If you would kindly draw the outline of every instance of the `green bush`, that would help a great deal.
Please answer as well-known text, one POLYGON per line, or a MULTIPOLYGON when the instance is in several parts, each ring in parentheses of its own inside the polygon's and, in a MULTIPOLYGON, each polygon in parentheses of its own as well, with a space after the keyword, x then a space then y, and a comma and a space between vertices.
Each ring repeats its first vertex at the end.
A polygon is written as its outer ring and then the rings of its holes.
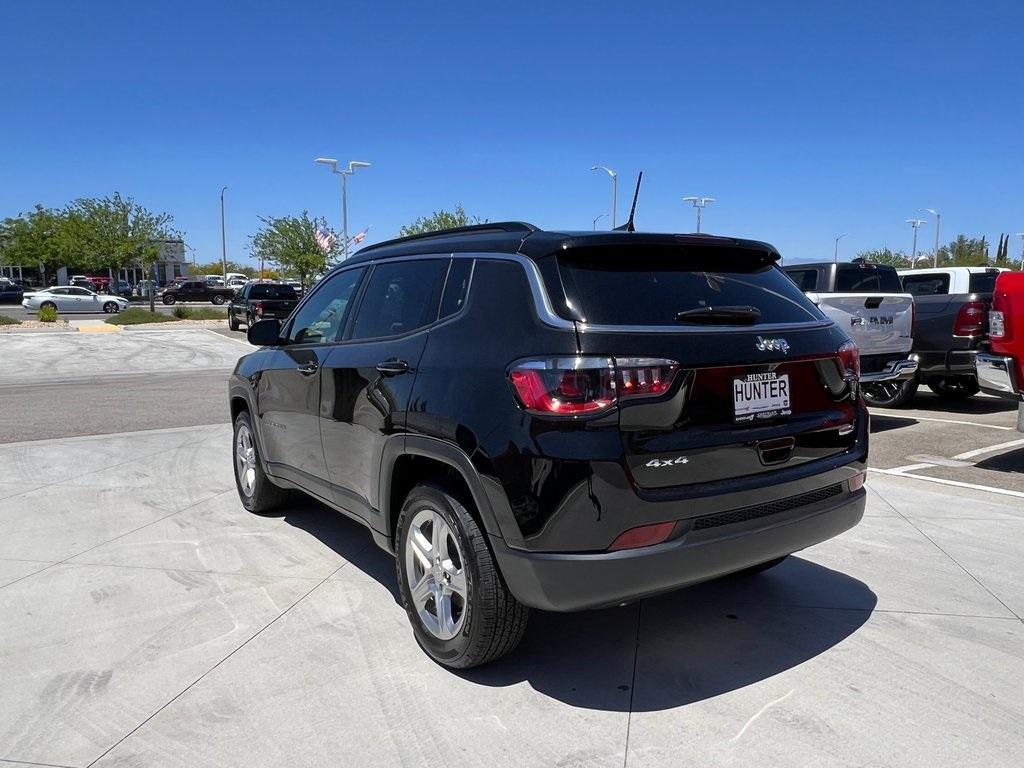
POLYGON ((0 314, 0 325, 19 325, 20 321, 5 315, 0 314))
POLYGON ((58 312, 56 308, 52 306, 43 306, 38 312, 38 321, 46 323, 55 323, 58 319, 58 312))
POLYGON ((191 315, 191 310, 188 308, 180 305, 176 305, 172 312, 173 316, 179 319, 188 319, 191 315))
POLYGON ((177 317, 177 309, 182 309, 187 313, 181 319, 202 320, 208 320, 227 319, 227 311, 218 309, 199 307, 177 307, 175 313, 177 317))

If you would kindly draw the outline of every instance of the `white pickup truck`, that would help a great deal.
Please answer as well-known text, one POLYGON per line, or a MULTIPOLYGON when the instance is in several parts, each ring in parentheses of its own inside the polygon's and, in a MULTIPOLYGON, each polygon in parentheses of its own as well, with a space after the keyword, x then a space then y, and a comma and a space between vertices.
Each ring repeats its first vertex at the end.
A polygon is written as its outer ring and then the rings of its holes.
POLYGON ((825 262, 788 265, 783 269, 820 309, 847 332, 860 350, 862 391, 867 404, 879 407, 897 407, 909 403, 916 391, 917 361, 911 357, 915 315, 914 300, 910 294, 904 292, 895 269, 891 266, 874 264, 858 260, 851 263, 833 263, 825 262))

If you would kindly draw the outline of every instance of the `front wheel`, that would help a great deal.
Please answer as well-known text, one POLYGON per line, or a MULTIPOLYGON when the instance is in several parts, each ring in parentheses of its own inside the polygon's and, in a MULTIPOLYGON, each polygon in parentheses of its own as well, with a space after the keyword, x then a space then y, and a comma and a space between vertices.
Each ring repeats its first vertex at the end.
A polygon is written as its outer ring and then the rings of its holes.
POLYGON ((887 381, 861 384, 862 393, 865 401, 869 406, 891 408, 903 407, 912 401, 918 388, 918 382, 914 379, 903 381, 887 381))
POLYGON ((220 295, 214 295, 211 300, 214 305, 221 305, 225 303, 225 297, 220 295))
POLYGON ((396 543, 396 568, 402 600, 418 643, 436 661, 445 667, 463 669, 487 663, 512 651, 524 636, 529 610, 514 598, 501 576, 484 534, 466 507, 441 485, 423 484, 415 487, 406 499, 397 522, 396 543))
POLYGON ((964 400, 978 393, 980 389, 976 378, 972 376, 952 376, 950 377, 932 377, 927 380, 928 387, 941 398, 948 400, 964 400))
POLYGON ((108 314, 112 314, 119 311, 119 305, 114 302, 106 302, 103 306, 103 311, 108 314))
POLYGON ((233 438, 233 465, 237 491, 243 506, 249 511, 255 513, 269 512, 281 506, 287 499, 288 491, 277 486, 272 482, 263 470, 260 460, 259 450, 248 411, 242 411, 235 420, 233 438))

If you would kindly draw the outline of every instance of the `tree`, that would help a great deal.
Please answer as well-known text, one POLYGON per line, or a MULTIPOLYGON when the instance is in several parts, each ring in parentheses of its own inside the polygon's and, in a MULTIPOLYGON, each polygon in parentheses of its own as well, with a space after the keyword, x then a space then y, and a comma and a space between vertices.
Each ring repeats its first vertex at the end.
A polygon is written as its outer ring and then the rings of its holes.
POLYGON ((337 242, 326 254, 320 247, 315 236, 319 227, 327 228, 325 218, 310 218, 308 211, 303 211, 302 216, 259 217, 263 226, 254 234, 250 236, 250 254, 257 259, 262 259, 278 266, 283 273, 296 275, 305 289, 312 278, 325 271, 336 259, 338 252, 337 242))
POLYGON ((911 267, 911 262, 910 257, 905 253, 901 251, 895 252, 888 248, 868 250, 858 252, 857 257, 872 263, 885 264, 901 269, 911 267))
POLYGON ((401 237, 446 229, 484 223, 479 217, 467 215, 461 204, 456 204, 454 211, 450 212, 445 210, 435 211, 431 216, 418 218, 410 224, 402 227, 399 233, 401 237))
POLYGON ((0 225, 0 262, 9 265, 34 266, 39 265, 43 271, 45 280, 46 273, 65 265, 70 258, 74 240, 70 234, 62 212, 37 205, 33 211, 5 219, 0 225))
MULTIPOLYGON (((218 260, 217 261, 206 263, 198 263, 192 267, 193 276, 199 276, 207 274, 212 274, 221 275, 225 271, 222 261, 218 260)), ((229 273, 239 273, 244 274, 250 277, 254 275, 257 270, 250 265, 245 265, 229 260, 226 263, 226 271, 229 273)))

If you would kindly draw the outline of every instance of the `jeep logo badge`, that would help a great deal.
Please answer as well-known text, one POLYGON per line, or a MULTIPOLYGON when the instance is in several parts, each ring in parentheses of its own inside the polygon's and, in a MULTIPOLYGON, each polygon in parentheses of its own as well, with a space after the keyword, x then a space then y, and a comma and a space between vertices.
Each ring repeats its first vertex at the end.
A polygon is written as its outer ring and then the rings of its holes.
POLYGON ((757 335, 755 346, 760 351, 777 351, 787 355, 790 348, 788 343, 784 338, 770 339, 766 339, 757 335))

